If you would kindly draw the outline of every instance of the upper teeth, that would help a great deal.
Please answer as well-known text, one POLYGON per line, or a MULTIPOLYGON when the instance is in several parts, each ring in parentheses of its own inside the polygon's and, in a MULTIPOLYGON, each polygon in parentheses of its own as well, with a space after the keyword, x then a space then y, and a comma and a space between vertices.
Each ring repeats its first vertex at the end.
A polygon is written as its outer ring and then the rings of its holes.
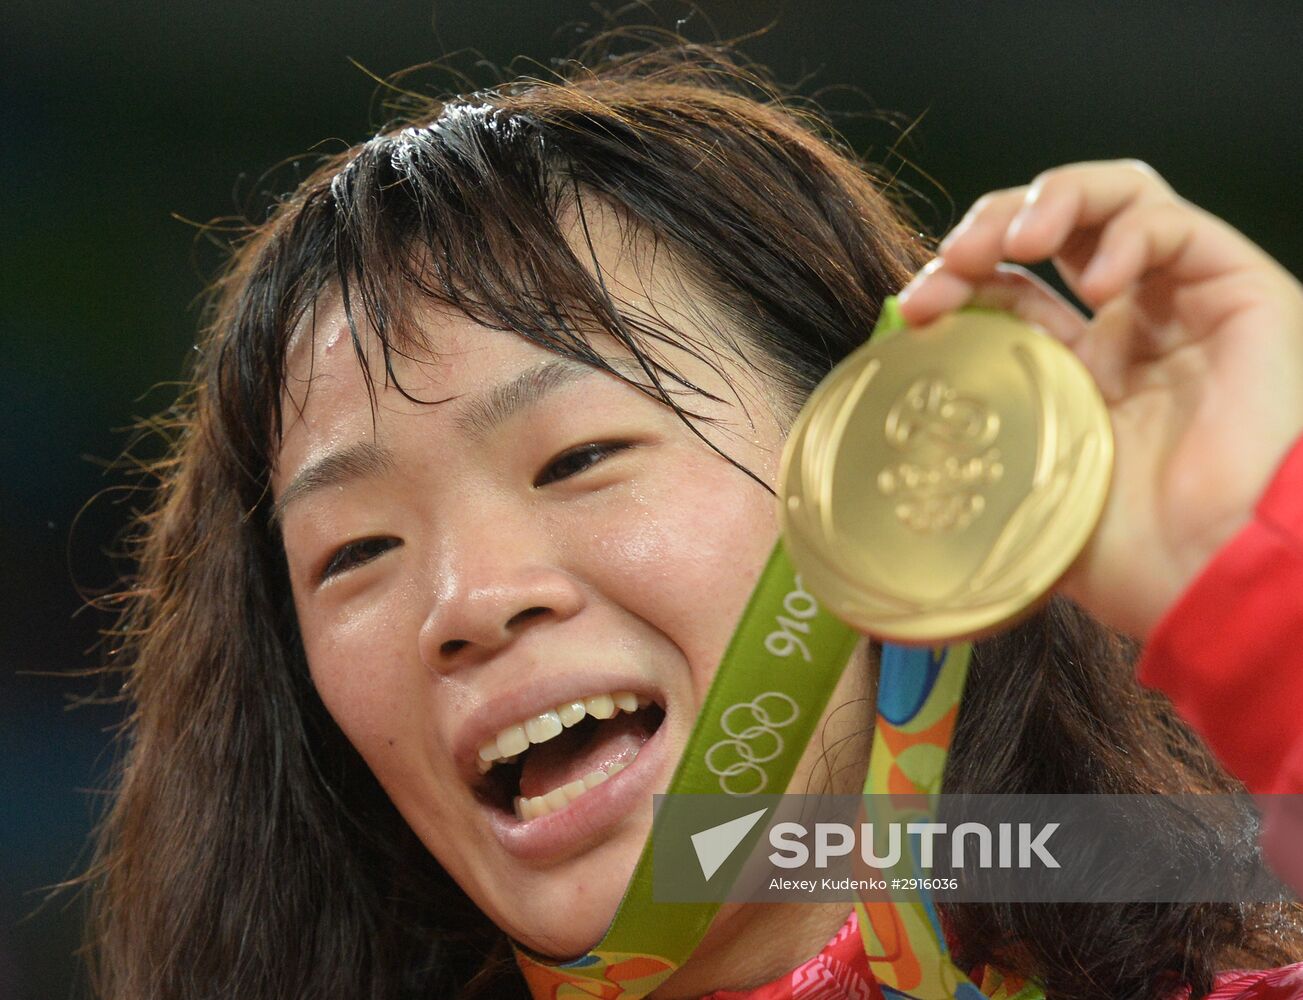
POLYGON ((478 749, 478 769, 485 774, 496 762, 509 762, 530 745, 546 742, 589 715, 599 719, 610 719, 617 711, 633 712, 649 704, 650 700, 626 691, 610 692, 564 703, 517 724, 506 727, 478 749))

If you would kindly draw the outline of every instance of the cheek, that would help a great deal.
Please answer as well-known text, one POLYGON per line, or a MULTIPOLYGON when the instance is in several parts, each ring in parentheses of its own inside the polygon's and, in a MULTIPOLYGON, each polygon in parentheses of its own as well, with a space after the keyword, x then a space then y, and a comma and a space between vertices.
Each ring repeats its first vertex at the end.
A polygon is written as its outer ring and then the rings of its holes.
POLYGON ((400 634, 382 608, 370 614, 328 623, 314 621, 300 610, 300 623, 312 681, 327 711, 382 783, 388 787, 405 751, 419 743, 421 714, 425 709, 423 695, 426 689, 420 678, 412 675, 410 656, 403 656, 394 639, 400 634))
POLYGON ((648 486, 630 497, 629 505, 594 533, 596 546, 591 565, 603 575, 599 587, 610 598, 667 638, 684 655, 702 692, 709 683, 778 534, 775 499, 746 475, 709 455, 703 460, 679 462, 674 478, 648 486))

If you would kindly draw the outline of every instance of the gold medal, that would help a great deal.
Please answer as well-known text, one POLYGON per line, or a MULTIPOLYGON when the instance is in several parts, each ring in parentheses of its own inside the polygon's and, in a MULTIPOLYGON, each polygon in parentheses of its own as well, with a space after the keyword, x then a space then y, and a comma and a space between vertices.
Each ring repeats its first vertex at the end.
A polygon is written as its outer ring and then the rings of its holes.
POLYGON ((1098 520, 1108 492, 1113 446, 1107 409, 1093 381, 1076 357, 1056 340, 1008 314, 966 309, 919 330, 872 339, 837 366, 815 391, 795 422, 784 452, 780 483, 780 517, 788 549, 807 586, 836 614, 861 631, 896 642, 930 644, 982 635, 1010 623, 1045 596, 1086 544, 1098 520))

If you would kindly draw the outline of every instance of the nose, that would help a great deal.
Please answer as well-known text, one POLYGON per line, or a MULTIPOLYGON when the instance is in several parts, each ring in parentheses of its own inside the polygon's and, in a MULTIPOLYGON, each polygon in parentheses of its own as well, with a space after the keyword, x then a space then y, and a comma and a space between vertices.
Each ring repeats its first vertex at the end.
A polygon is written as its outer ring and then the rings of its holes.
POLYGON ((419 634, 420 654, 427 667, 445 674, 493 657, 530 630, 571 618, 585 605, 584 590, 576 578, 555 561, 548 545, 533 545, 499 523, 483 523, 473 535, 463 533, 442 552, 435 569, 431 605, 419 634))

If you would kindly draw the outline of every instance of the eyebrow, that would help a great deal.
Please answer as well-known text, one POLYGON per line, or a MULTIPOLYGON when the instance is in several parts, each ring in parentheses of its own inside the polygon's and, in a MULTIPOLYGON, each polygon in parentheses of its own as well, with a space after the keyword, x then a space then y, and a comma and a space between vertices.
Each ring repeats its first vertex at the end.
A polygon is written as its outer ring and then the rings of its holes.
POLYGON ((559 358, 544 362, 525 370, 513 378, 483 393, 466 399, 455 421, 458 428, 467 434, 479 436, 486 434, 521 410, 536 404, 553 391, 600 371, 589 365, 569 359, 559 358))
MULTIPOLYGON (((535 405, 551 392, 602 370, 571 359, 556 359, 544 362, 523 371, 510 380, 464 399, 455 421, 457 427, 467 434, 482 436, 525 408, 535 405)), ((361 479, 376 478, 393 471, 398 466, 394 452, 382 446, 364 440, 333 451, 310 463, 298 472, 273 506, 272 521, 280 524, 288 507, 315 492, 361 479)), ((622 359, 606 359, 616 371, 631 368, 642 371, 635 361, 631 366, 622 359)))
POLYGON ((314 492, 360 479, 375 478, 393 470, 397 465, 392 451, 371 442, 357 442, 325 455, 300 470, 275 503, 272 513, 273 523, 280 524, 287 507, 314 492))

